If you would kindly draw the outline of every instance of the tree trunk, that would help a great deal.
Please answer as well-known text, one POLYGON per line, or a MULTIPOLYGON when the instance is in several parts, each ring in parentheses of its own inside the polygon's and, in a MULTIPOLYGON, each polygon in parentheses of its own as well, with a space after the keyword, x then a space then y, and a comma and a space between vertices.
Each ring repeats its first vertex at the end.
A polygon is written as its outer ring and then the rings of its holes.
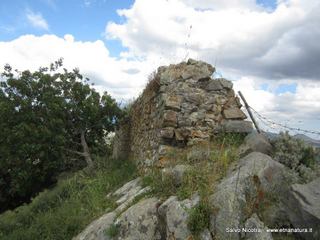
POLYGON ((87 165, 89 168, 93 168, 94 166, 94 164, 91 158, 91 157, 88 145, 87 144, 85 138, 85 132, 83 129, 81 132, 81 144, 83 148, 83 155, 87 164, 87 165))

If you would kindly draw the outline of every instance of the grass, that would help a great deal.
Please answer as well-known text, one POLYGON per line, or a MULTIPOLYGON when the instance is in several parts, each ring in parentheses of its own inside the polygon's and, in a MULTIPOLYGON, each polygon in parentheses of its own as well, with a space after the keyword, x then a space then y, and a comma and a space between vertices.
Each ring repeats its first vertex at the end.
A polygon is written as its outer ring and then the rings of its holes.
MULTIPOLYGON (((97 169, 94 174, 81 171, 69 178, 61 181, 52 189, 40 193, 30 204, 19 207, 13 211, 8 211, 0 215, 0 239, 5 240, 32 240, 36 239, 47 240, 61 240, 71 239, 84 229, 87 225, 107 211, 115 208, 114 200, 106 198, 107 193, 114 190, 135 177, 137 172, 133 164, 125 161, 111 162, 104 159, 100 159, 97 165, 97 169)), ((238 159, 236 150, 242 139, 236 136, 223 135, 225 136, 219 136, 211 142, 209 147, 210 153, 209 160, 206 159, 188 162, 187 154, 191 151, 201 151, 202 148, 187 148, 183 152, 179 152, 179 158, 176 154, 174 165, 180 163, 192 166, 184 175, 181 186, 176 185, 173 178, 169 176, 164 176, 158 168, 151 169, 148 174, 143 177, 143 185, 147 185, 151 186, 152 190, 151 194, 164 199, 170 196, 175 195, 182 199, 188 198, 197 191, 200 195, 202 203, 191 210, 189 222, 191 227, 195 233, 207 225, 207 209, 205 204, 209 195, 212 193, 217 182, 226 174, 227 170, 232 163, 238 159)), ((106 229, 106 234, 112 235, 117 233, 117 229, 106 229)))
POLYGON ((189 214, 187 224, 188 228, 191 232, 196 239, 202 231, 209 228, 210 224, 210 216, 212 211, 210 206, 207 201, 201 201, 199 204, 189 210, 189 214))
POLYGON ((115 208, 114 200, 106 198, 107 193, 115 189, 135 177, 136 173, 136 169, 132 163, 122 161, 114 162, 107 161, 104 159, 100 159, 97 170, 94 175, 82 172, 79 172, 70 178, 59 182, 54 189, 45 191, 39 194, 30 204, 19 207, 13 211, 8 211, 0 215, 0 239, 5 240, 32 240, 36 239, 47 240, 62 240, 71 239, 86 227, 89 223, 109 209, 115 208))
POLYGON ((151 186, 153 195, 157 196, 161 199, 165 199, 171 196, 178 196, 179 201, 190 197, 196 192, 200 195, 200 203, 189 210, 188 227, 193 235, 194 239, 197 239, 199 234, 203 230, 209 227, 210 219, 210 215, 214 212, 213 208, 209 206, 209 197, 213 192, 215 187, 226 174, 232 163, 236 162, 239 158, 238 153, 238 148, 243 141, 244 136, 235 134, 220 134, 207 145, 194 146, 186 149, 173 149, 172 154, 166 155, 173 158, 167 161, 172 165, 167 165, 169 168, 178 164, 187 164, 191 168, 184 173, 181 184, 177 186, 173 177, 169 174, 163 174, 159 168, 150 169, 149 173, 144 176, 142 180, 144 186, 151 186))
POLYGON ((119 226, 115 224, 111 224, 109 228, 105 230, 105 235, 110 238, 112 238, 118 235, 119 233, 119 226))
POLYGON ((203 144, 183 149, 173 148, 173 154, 168 153, 169 158, 172 155, 172 159, 167 160, 172 165, 167 165, 168 168, 180 164, 186 164, 191 166, 189 170, 184 174, 181 186, 176 186, 173 177, 167 174, 166 175, 162 174, 159 168, 150 169, 149 173, 143 176, 143 186, 151 186, 154 194, 159 197, 165 198, 173 195, 177 195, 179 199, 189 198, 193 193, 198 192, 203 197, 211 193, 215 184, 226 175, 227 171, 232 163, 239 159, 238 148, 243 140, 244 136, 236 134, 217 135, 215 139, 205 146, 203 144), (191 158, 187 156, 196 156, 196 158, 191 158), (197 156, 206 156, 202 159, 197 156), (205 151, 204 155, 200 151, 205 151))

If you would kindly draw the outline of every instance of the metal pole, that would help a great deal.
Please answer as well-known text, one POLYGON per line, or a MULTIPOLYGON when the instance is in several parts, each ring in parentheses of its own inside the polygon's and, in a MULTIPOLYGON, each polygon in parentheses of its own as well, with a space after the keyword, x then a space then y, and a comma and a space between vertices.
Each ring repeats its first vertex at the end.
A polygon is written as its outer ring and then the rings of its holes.
POLYGON ((244 103, 246 109, 256 129, 258 133, 262 133, 261 132, 256 121, 255 120, 248 104, 246 100, 241 92, 242 91, 238 91, 239 94, 241 98, 244 103))

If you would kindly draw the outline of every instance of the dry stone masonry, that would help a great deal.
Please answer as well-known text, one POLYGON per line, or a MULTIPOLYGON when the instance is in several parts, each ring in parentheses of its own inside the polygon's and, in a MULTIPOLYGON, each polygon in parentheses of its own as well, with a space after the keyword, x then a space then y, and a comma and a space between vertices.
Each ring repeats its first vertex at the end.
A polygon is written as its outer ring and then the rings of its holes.
POLYGON ((122 124, 116 135, 114 147, 114 158, 129 157, 136 161, 139 165, 148 166, 156 164, 159 160, 175 147, 180 147, 191 146, 203 142, 207 142, 220 132, 239 132, 244 133, 251 132, 252 128, 251 122, 245 120, 246 116, 241 110, 241 103, 232 88, 233 86, 232 82, 222 78, 213 79, 212 76, 215 70, 213 66, 204 62, 190 59, 186 62, 179 63, 181 64, 159 67, 142 94, 133 104, 130 111, 129 117, 126 122, 122 124))

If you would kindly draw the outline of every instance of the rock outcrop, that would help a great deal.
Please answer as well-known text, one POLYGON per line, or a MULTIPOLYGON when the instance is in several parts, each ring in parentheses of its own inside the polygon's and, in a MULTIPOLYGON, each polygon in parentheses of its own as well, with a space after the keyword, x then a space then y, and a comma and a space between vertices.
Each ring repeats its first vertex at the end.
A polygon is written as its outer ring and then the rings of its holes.
POLYGON ((157 72, 148 84, 142 95, 134 102, 131 108, 128 120, 122 125, 116 135, 114 147, 114 157, 128 157, 134 160, 141 166, 149 166, 157 164, 159 160, 168 154, 168 148, 165 146, 175 147, 189 146, 201 142, 210 140, 216 134, 220 132, 237 132, 246 133, 252 131, 252 124, 248 121, 242 121, 247 117, 241 110, 241 105, 239 100, 232 89, 233 85, 232 82, 222 78, 212 79, 211 77, 215 70, 211 65, 201 61, 196 61, 189 58, 188 62, 183 62, 179 64, 166 67, 159 67, 157 72))
POLYGON ((269 192, 277 192, 277 184, 281 182, 283 165, 275 161, 267 155, 258 152, 254 152, 240 160, 238 169, 236 169, 220 183, 211 198, 211 203, 213 207, 217 209, 217 213, 212 217, 211 226, 211 230, 218 239, 225 239, 236 240, 240 239, 241 235, 236 229, 241 229, 245 227, 245 223, 258 208, 263 203, 265 195, 269 192), (225 230, 229 228, 229 232, 225 230))
POLYGON ((187 226, 188 214, 187 210, 196 205, 199 201, 199 198, 196 194, 192 200, 187 199, 183 201, 178 201, 177 197, 173 196, 169 198, 160 206, 158 211, 160 216, 165 224, 165 233, 166 239, 187 239, 192 237, 191 233, 187 226))
MULTIPOLYGON (((284 174, 287 169, 280 163, 275 161, 268 155, 258 152, 253 152, 238 161, 234 168, 217 186, 213 186, 214 192, 210 195, 208 202, 211 212, 209 226, 197 235, 198 239, 205 240, 219 239, 238 240, 270 240, 274 238, 267 228, 287 228, 312 229, 312 232, 300 234, 302 239, 319 239, 320 211, 319 201, 320 197, 319 186, 320 182, 319 178, 307 184, 296 184, 284 187, 284 174), (284 205, 278 202, 282 200, 286 201, 284 205)), ((181 201, 175 195, 165 199, 158 198, 148 194, 149 188, 141 186, 141 179, 138 178, 129 182, 114 192, 107 195, 116 199, 117 207, 92 223, 73 240, 91 240, 95 239, 102 240, 129 240, 133 239, 146 240, 152 239, 157 240, 176 240, 195 239, 188 226, 190 211, 202 201, 197 192, 192 197, 181 201), (116 229, 112 236, 108 236, 108 229, 116 229)), ((192 166, 184 165, 178 165, 170 169, 164 169, 174 180, 177 185, 181 184, 181 176, 192 166)), ((300 239, 297 235, 290 234, 285 239, 300 239)))
MULTIPOLYGON (((313 232, 301 234, 298 238, 296 234, 284 235, 286 239, 320 239, 319 231, 320 221, 320 178, 306 184, 294 184, 288 179, 292 171, 270 157, 273 148, 266 137, 252 131, 252 123, 243 120, 247 117, 241 110, 241 105, 232 88, 232 82, 224 79, 212 79, 211 76, 215 69, 207 63, 190 59, 186 62, 159 68, 143 93, 134 103, 128 117, 116 134, 114 149, 114 158, 131 158, 146 172, 158 169, 159 181, 171 179, 161 182, 170 185, 170 190, 163 195, 154 193, 150 187, 142 187, 140 178, 132 180, 113 193, 109 193, 107 197, 114 199, 117 206, 114 210, 110 211, 91 224, 73 240, 112 240, 190 240, 195 239, 192 232, 201 240, 223 239, 230 240, 272 240, 273 236, 268 230, 272 228, 312 228, 313 232), (218 132, 249 133, 236 153, 241 157, 228 165, 229 159, 223 159, 220 151, 218 157, 211 157, 215 151, 211 151, 209 141, 214 139, 218 132), (201 166, 201 170, 208 168, 206 174, 210 174, 214 166, 219 171, 222 165, 228 167, 225 173, 211 181, 201 180, 202 173, 196 172, 198 178, 189 178, 191 187, 196 182, 207 184, 205 188, 195 190, 189 186, 189 199, 179 200, 178 188, 183 189, 183 184, 188 184, 187 178, 194 168, 201 166), (182 158, 165 165, 161 165, 170 154, 175 158, 182 158), (177 147, 187 150, 183 156, 178 154, 177 147), (204 214, 201 204, 205 204, 204 214), (199 218, 203 224, 197 225, 199 218), (107 232, 113 229, 112 236, 107 232), (176 195, 168 197, 155 197, 160 196, 176 195), (201 227, 196 230, 192 226, 201 227), (155 168, 144 168, 150 166, 155 168)), ((225 147, 223 141, 219 151, 225 147)))
POLYGON ((74 240, 110 240, 110 239, 106 234, 106 229, 107 229, 112 225, 114 221, 116 216, 116 212, 111 212, 104 215, 90 224, 90 225, 86 227, 87 228, 76 237, 72 239, 74 240))
POLYGON ((120 215, 115 224, 116 224, 119 229, 119 233, 117 234, 117 238, 122 240, 143 239, 155 239, 153 240, 161 239, 161 234, 160 232, 157 214, 157 209, 159 202, 159 200, 155 198, 147 198, 149 199, 144 199, 136 204, 132 206, 120 215))
POLYGON ((312 232, 306 233, 301 234, 304 239, 320 239, 320 182, 320 178, 318 178, 313 181, 307 184, 296 184, 292 185, 288 199, 287 211, 292 225, 296 228, 311 230, 312 228, 312 232))
POLYGON ((262 134, 260 134, 256 132, 252 132, 245 137, 244 142, 240 147, 239 150, 239 155, 242 157, 247 155, 252 152, 260 152, 268 155, 272 153, 272 147, 267 137, 262 134))

